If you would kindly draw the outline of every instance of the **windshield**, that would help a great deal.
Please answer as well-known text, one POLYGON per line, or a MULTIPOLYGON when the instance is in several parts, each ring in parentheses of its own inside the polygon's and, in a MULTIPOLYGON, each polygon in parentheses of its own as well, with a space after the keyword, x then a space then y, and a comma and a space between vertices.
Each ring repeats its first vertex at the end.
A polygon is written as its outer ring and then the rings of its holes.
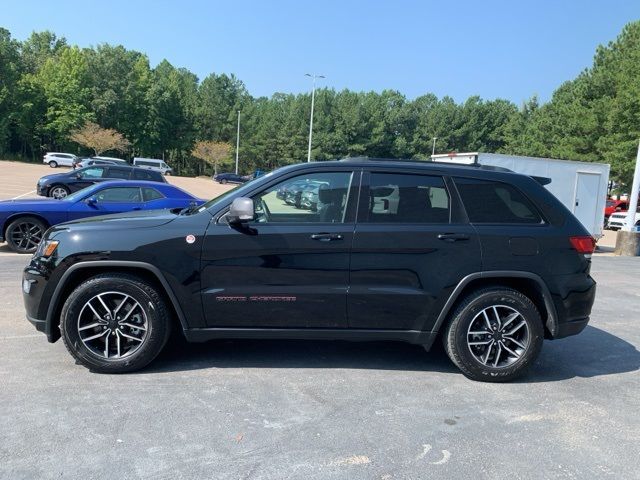
POLYGON ((102 184, 96 184, 81 190, 80 190, 61 199, 62 201, 73 202, 89 196, 95 192, 102 184))

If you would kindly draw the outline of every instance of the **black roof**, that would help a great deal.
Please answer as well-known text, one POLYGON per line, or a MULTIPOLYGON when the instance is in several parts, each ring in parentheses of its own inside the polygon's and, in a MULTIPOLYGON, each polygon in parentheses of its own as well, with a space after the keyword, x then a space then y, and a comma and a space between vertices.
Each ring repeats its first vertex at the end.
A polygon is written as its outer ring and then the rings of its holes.
MULTIPOLYGON (((472 164, 462 164, 447 162, 440 162, 428 160, 412 159, 376 158, 366 157, 350 157, 339 160, 341 162, 359 164, 363 166, 374 164, 390 166, 422 167, 443 170, 464 170, 476 172, 481 171, 503 173, 507 173, 517 175, 522 175, 507 168, 489 165, 484 165, 476 163, 472 164)), ((529 176, 542 185, 546 185, 551 183, 551 179, 546 177, 534 176, 529 176)))

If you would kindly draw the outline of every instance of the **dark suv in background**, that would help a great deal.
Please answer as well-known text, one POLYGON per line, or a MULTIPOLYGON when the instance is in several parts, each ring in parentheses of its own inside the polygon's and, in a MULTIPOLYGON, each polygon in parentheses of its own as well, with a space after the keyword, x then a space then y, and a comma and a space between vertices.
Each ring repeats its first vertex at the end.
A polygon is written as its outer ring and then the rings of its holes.
POLYGON ((476 167, 421 162, 354 159, 289 166, 259 178, 198 207, 177 211, 141 212, 66 223, 50 229, 24 273, 23 288, 27 318, 54 343, 61 335, 69 352, 83 365, 97 372, 125 372, 142 368, 154 359, 165 345, 172 327, 178 327, 189 341, 199 342, 219 338, 272 338, 406 341, 429 348, 440 338, 451 360, 471 379, 502 382, 520 375, 537 358, 545 338, 560 338, 579 333, 586 327, 595 295, 595 283, 589 274, 594 241, 577 219, 533 177, 476 167), (277 195, 282 186, 293 181, 319 182, 317 211, 295 209, 277 195))
POLYGON ((72 193, 85 188, 98 182, 109 180, 136 180, 151 181, 167 183, 164 177, 160 172, 142 168, 132 167, 124 165, 94 165, 79 169, 65 173, 48 175, 41 177, 37 183, 36 190, 38 195, 56 198, 63 198, 72 193))

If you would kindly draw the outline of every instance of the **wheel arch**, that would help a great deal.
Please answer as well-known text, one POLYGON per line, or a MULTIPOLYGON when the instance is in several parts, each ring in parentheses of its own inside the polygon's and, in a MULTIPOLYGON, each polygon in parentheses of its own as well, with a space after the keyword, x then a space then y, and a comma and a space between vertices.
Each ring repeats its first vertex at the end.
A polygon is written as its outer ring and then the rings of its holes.
POLYGON ((437 333, 449 318, 450 314, 461 301, 472 291, 491 286, 512 288, 527 296, 537 307, 542 319, 546 337, 553 338, 557 332, 557 315, 550 291, 540 276, 531 272, 517 271, 487 271, 468 275, 461 280, 453 291, 439 315, 431 333, 437 333))
POLYGON ((179 323, 183 330, 187 329, 186 319, 174 293, 161 271, 153 265, 144 262, 130 261, 117 261, 106 260, 102 261, 88 261, 76 263, 67 269, 57 284, 50 301, 46 317, 46 332, 49 339, 54 343, 60 336, 59 325, 54 325, 54 321, 59 318, 64 301, 73 290, 84 281, 96 275, 106 273, 128 273, 139 277, 147 281, 157 288, 169 298, 169 306, 174 319, 178 319, 179 323))
POLYGON ((39 220, 44 223, 45 227, 47 228, 51 227, 51 223, 42 215, 38 213, 26 212, 19 212, 13 214, 6 219, 2 228, 2 237, 6 239, 6 232, 10 224, 14 221, 20 218, 24 217, 28 217, 35 218, 39 220))

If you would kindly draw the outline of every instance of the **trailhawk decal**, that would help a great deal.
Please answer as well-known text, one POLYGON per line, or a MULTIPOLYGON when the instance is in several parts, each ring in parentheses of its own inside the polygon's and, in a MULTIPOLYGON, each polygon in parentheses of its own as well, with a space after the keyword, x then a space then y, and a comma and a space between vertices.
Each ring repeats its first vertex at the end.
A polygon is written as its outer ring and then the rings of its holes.
POLYGON ((224 302, 296 302, 298 297, 292 296, 288 296, 266 295, 262 296, 258 295, 259 296, 217 296, 215 301, 224 302))

